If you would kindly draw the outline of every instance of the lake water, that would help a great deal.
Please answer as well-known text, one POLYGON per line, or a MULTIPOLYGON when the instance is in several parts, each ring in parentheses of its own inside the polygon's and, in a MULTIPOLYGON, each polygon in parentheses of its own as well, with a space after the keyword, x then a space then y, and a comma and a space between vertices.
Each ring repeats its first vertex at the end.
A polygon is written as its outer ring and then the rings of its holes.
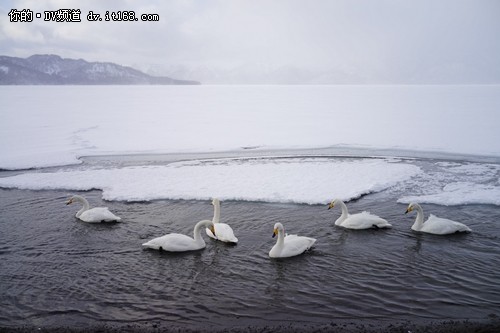
MULTIPOLYGON (((499 188, 500 164, 495 160, 467 160, 434 157, 381 160, 389 168, 393 164, 421 170, 372 191, 359 190, 348 204, 350 212, 369 211, 391 221, 393 229, 354 231, 336 227, 333 223, 340 213, 339 209, 327 210, 326 203, 304 204, 275 200, 247 201, 226 199, 221 203, 221 221, 231 225, 240 241, 235 247, 206 238, 207 248, 193 253, 171 254, 142 249, 141 244, 150 239, 171 232, 191 234, 195 222, 212 217, 213 210, 209 200, 150 199, 146 201, 103 201, 101 190, 78 192, 65 187, 58 189, 44 173, 65 177, 62 172, 94 171, 99 184, 98 170, 121 170, 128 167, 163 167, 180 158, 166 156, 91 158, 79 166, 35 171, 31 186, 38 184, 46 190, 0 189, 0 327, 61 327, 84 328, 106 325, 162 325, 169 328, 211 330, 287 325, 324 325, 333 323, 369 321, 376 322, 462 320, 488 321, 500 317, 500 210, 493 197, 499 188), (407 204, 400 202, 411 196, 427 200, 423 205, 425 212, 463 222, 472 229, 473 233, 442 236, 414 233, 410 228, 415 218, 414 214, 404 215, 407 204), (270 259, 267 254, 276 241, 270 236, 275 222, 283 223, 288 233, 318 238, 313 250, 300 256, 283 260, 270 259), (121 224, 86 224, 73 217, 78 207, 64 205, 73 193, 84 194, 93 206, 107 206, 124 220, 121 224), (446 200, 466 200, 462 203, 445 206, 446 200), (487 198, 476 204, 470 197, 487 198)), ((357 178, 356 168, 372 161, 355 157, 336 157, 332 154, 326 158, 337 171, 338 163, 353 163, 351 176, 342 168, 341 178, 357 178)), ((228 198, 240 185, 233 179, 222 188, 228 198)), ((22 176, 33 171, 12 172, 2 171, 0 175, 1 182, 16 174, 22 176)), ((233 162, 223 162, 217 170, 224 171, 233 162)), ((311 174, 324 164, 309 164, 311 174)), ((266 157, 262 164, 281 164, 266 157)), ((284 198, 287 193, 285 189, 274 198, 284 198)), ((188 164, 175 165, 179 169, 193 167, 188 164)), ((286 182, 287 175, 283 175, 276 182, 286 182)), ((181 174, 175 176, 188 177, 191 173, 181 174)), ((26 179, 18 179, 26 187, 26 179)))
POLYGON ((0 124, 0 329, 54 330, 107 328, 146 330, 228 330, 284 332, 320 329, 325 332, 343 328, 342 323, 365 323, 389 332, 388 325, 402 321, 401 331, 419 332, 412 324, 454 320, 493 323, 500 328, 500 186, 499 85, 479 86, 6 86, 0 87, 2 120, 0 124), (240 242, 232 247, 206 238, 207 248, 193 253, 171 254, 145 250, 140 245, 149 239, 173 232, 191 234, 196 221, 212 218, 211 196, 221 199, 221 220, 231 225, 240 242), (474 231, 470 234, 439 236, 415 233, 410 229, 416 214, 403 215, 410 201, 420 202, 426 212, 465 223, 474 231), (333 226, 340 209, 327 210, 327 202, 337 197, 345 200, 352 213, 367 210, 391 222, 393 229, 354 231, 333 226), (312 252, 285 260, 271 260, 267 254, 276 241, 271 236, 274 223, 281 222, 289 233, 318 238, 312 252), (123 219, 122 223, 93 225, 81 222, 74 215, 79 208, 64 202, 75 192, 87 196, 92 206, 106 206, 123 219))

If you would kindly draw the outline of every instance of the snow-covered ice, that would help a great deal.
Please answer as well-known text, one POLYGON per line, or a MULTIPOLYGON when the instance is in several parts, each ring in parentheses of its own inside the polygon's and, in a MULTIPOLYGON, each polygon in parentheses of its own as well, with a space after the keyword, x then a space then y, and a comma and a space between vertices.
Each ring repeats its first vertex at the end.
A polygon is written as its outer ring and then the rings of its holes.
POLYGON ((356 159, 306 158, 259 158, 255 159, 226 159, 170 163, 164 166, 140 166, 120 168, 56 172, 42 172, 26 173, 6 178, 0 178, 0 186, 39 190, 44 189, 84 190, 97 189, 103 190, 103 198, 109 200, 136 201, 147 201, 157 199, 208 199, 215 196, 223 200, 237 200, 318 204, 326 203, 335 198, 340 198, 347 201, 369 193, 385 190, 420 173, 420 169, 416 166, 402 163, 396 163, 382 159, 356 159))
POLYGON ((125 201, 147 201, 159 199, 192 199, 205 200, 215 197, 225 200, 239 200, 290 203, 324 204, 335 198, 347 201, 372 193, 387 191, 393 196, 399 197, 398 202, 406 204, 410 202, 429 203, 443 205, 490 204, 500 206, 500 165, 465 162, 441 162, 380 158, 294 157, 281 157, 227 158, 182 161, 159 165, 140 165, 125 167, 107 167, 99 166, 62 168, 56 171, 40 170, 22 173, 15 176, 0 178, 0 187, 39 190, 51 189, 72 191, 103 190, 103 199, 125 201))
POLYGON ((407 194, 399 199, 398 202, 403 203, 417 202, 420 203, 428 203, 451 206, 455 205, 478 204, 488 204, 500 206, 500 165, 496 164, 492 164, 444 162, 435 162, 436 169, 421 173, 409 181, 407 185, 408 187, 407 194))
POLYGON ((0 169, 20 169, 80 163, 77 157, 91 155, 223 151, 239 149, 243 147, 288 148, 323 147, 340 145, 421 150, 433 150, 458 153, 500 155, 500 134, 498 130, 500 102, 500 86, 486 86, 4 86, 0 87, 1 112, 0 131, 0 169))
POLYGON ((415 202, 422 203, 429 203, 450 206, 472 204, 490 204, 500 206, 500 186, 478 184, 470 182, 457 182, 445 185, 442 190, 436 193, 426 195, 414 196, 406 196, 398 200, 398 202, 405 203, 415 202))
MULTIPOLYGON (((0 169, 23 169, 80 164, 79 157, 92 155, 237 152, 239 156, 245 156, 245 147, 264 152, 283 149, 334 147, 362 147, 366 149, 415 150, 500 157, 500 133, 499 129, 500 85, 485 86, 0 86, 1 111, 0 132, 0 169)), ((31 189, 102 190, 104 198, 109 200, 204 199, 217 196, 224 200, 230 199, 274 202, 323 203, 336 197, 348 200, 373 192, 391 191, 404 203, 411 201, 449 205, 477 203, 500 205, 500 172, 498 164, 439 161, 427 163, 432 166, 422 170, 420 165, 407 160, 371 159, 305 158, 295 156, 291 158, 267 158, 200 160, 159 165, 144 165, 120 168, 68 168, 49 172, 43 169, 0 179, 0 186, 31 189)))

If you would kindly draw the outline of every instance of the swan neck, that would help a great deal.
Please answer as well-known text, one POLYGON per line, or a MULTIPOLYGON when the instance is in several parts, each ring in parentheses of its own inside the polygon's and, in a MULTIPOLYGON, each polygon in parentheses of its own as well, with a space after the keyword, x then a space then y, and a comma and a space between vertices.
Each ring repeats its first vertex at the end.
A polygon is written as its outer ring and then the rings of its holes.
POLYGON ((205 221, 200 221, 195 225, 193 233, 193 237, 196 243, 203 244, 205 244, 204 240, 201 234, 203 225, 205 221))
POLYGON ((341 216, 337 219, 335 223, 336 225, 340 225, 346 218, 347 220, 348 215, 349 215, 347 207, 343 201, 339 200, 338 203, 341 208, 341 216))
POLYGON ((218 202, 214 204, 214 213, 213 220, 212 220, 214 224, 217 223, 219 223, 220 217, 220 205, 218 202))
POLYGON ((281 248, 284 246, 284 241, 285 235, 284 235, 285 233, 283 229, 279 229, 278 232, 278 237, 276 245, 281 248))
POLYGON ((418 229, 419 231, 422 227, 424 223, 424 216, 423 209, 417 204, 415 204, 414 207, 417 213, 417 216, 415 222, 412 227, 414 229, 418 229))
POLYGON ((79 217, 82 213, 90 209, 89 203, 85 198, 81 197, 76 197, 76 201, 82 203, 83 207, 78 211, 76 216, 79 217))
POLYGON ((342 212, 341 216, 345 218, 347 218, 348 214, 348 210, 347 207, 343 201, 340 201, 340 204, 342 212))

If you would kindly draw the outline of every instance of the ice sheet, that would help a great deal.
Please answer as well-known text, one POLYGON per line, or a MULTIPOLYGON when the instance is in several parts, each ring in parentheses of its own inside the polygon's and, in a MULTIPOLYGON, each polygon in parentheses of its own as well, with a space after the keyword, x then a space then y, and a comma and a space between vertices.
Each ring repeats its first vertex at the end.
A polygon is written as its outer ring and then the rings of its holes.
POLYGON ((143 166, 107 169, 92 169, 76 171, 26 173, 6 178, 0 178, 0 186, 39 190, 44 189, 84 190, 97 189, 103 190, 103 198, 109 200, 136 201, 147 201, 157 199, 199 199, 204 200, 214 197, 224 200, 239 200, 315 204, 325 204, 336 197, 347 201, 369 193, 381 191, 406 180, 422 172, 418 166, 380 159, 289 158, 227 159, 203 161, 179 162, 161 166, 143 166))
POLYGON ((455 205, 478 204, 485 204, 500 205, 500 165, 497 164, 463 163, 438 162, 434 165, 438 168, 421 173, 409 181, 406 185, 405 195, 400 198, 397 202, 404 203, 416 202, 419 203, 430 203, 449 206, 455 205))
POLYGON ((500 206, 500 186, 487 185, 468 182, 449 183, 439 192, 434 194, 415 196, 406 196, 399 199, 398 202, 403 203, 417 202, 418 203, 429 203, 450 206, 472 204, 488 204, 500 206))
POLYGON ((500 102, 500 86, 485 86, 188 86, 0 86, 1 111, 0 132, 0 169, 22 169, 79 163, 79 156, 139 153, 201 152, 236 150, 246 147, 283 148, 322 147, 342 145, 384 148, 427 150, 459 153, 500 155, 500 135, 498 130, 500 102))

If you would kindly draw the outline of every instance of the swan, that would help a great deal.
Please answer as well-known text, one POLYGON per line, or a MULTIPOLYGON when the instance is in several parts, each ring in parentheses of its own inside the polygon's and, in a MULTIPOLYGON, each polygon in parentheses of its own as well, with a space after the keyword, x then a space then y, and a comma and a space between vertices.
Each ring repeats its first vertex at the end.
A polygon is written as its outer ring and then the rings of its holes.
POLYGON ((223 242, 237 243, 239 238, 236 238, 232 229, 228 224, 222 223, 219 222, 220 216, 220 203, 219 199, 215 198, 212 200, 212 204, 214 207, 214 212, 213 221, 216 237, 209 228, 206 228, 206 232, 208 236, 214 239, 217 239, 223 242))
POLYGON ((77 195, 73 195, 66 203, 67 206, 75 202, 83 203, 83 207, 76 213, 76 217, 85 222, 92 223, 121 221, 121 218, 115 215, 106 207, 96 207, 90 209, 89 203, 84 197, 77 195))
POLYGON ((353 214, 349 214, 347 207, 343 201, 339 199, 335 199, 329 204, 328 209, 334 208, 337 204, 342 208, 342 213, 340 217, 335 221, 335 225, 350 229, 356 229, 381 228, 389 228, 393 226, 387 222, 388 221, 370 213, 365 211, 361 213, 353 214))
POLYGON ((201 234, 201 227, 208 227, 212 229, 212 232, 216 234, 213 228, 214 226, 212 221, 208 220, 202 220, 195 225, 193 234, 195 238, 192 238, 186 235, 175 233, 168 234, 160 237, 155 238, 141 245, 147 248, 163 251, 161 250, 172 252, 182 252, 186 251, 199 250, 205 248, 206 244, 201 234))
POLYGON ((269 257, 274 258, 281 258, 290 257, 294 256, 299 255, 310 249, 316 241, 316 239, 308 237, 293 235, 285 235, 284 226, 279 222, 274 225, 273 238, 278 234, 278 238, 276 243, 270 251, 269 253, 269 257))
POLYGON ((471 232, 472 230, 464 224, 444 218, 440 218, 431 214, 428 219, 424 223, 424 215, 422 207, 416 203, 410 203, 405 213, 406 214, 415 210, 417 211, 417 216, 415 221, 411 228, 413 230, 418 232, 422 232, 439 235, 443 235, 452 234, 458 232, 471 232))

